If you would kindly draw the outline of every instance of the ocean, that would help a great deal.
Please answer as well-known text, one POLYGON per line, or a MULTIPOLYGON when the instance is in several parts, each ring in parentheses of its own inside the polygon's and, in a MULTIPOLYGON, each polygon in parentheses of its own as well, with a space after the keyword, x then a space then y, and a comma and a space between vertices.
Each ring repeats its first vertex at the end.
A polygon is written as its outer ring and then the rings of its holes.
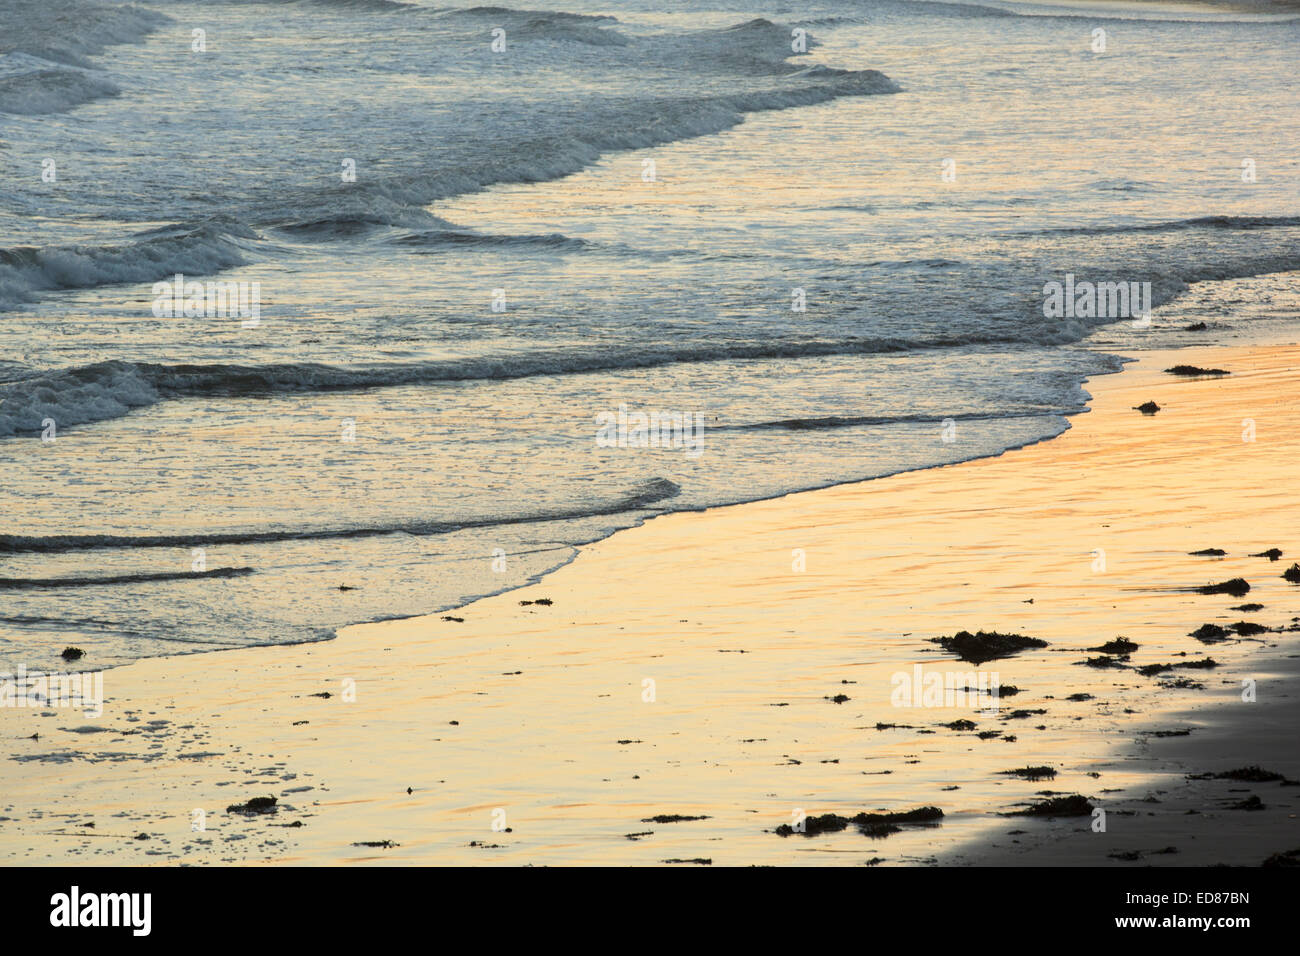
POLYGON ((841 0, 789 5, 720 0, 696 4, 571 0, 521 9, 360 0, 277 2, 2 0, 0 21, 0 670, 54 668, 68 645, 86 652, 80 666, 107 667, 144 657, 326 639, 347 624, 437 612, 535 580, 591 542, 665 512, 730 504, 987 456, 1059 435, 1086 406, 1085 383, 1136 350, 1294 335, 1300 262, 1300 101, 1295 64, 1300 18, 1148 3, 1069 6, 841 0), (1098 287, 1092 306, 1053 312, 1045 304, 1049 284, 1098 287))

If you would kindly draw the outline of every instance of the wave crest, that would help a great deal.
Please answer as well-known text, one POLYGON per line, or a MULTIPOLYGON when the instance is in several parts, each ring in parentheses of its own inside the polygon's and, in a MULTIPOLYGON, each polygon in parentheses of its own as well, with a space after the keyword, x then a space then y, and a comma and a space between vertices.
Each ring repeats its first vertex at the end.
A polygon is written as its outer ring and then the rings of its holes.
POLYGON ((20 53, 10 53, 0 56, 0 86, 0 112, 18 115, 36 115, 63 112, 96 99, 119 95, 120 89, 106 77, 76 68, 67 68, 20 53))
POLYGON ((0 249, 0 306, 33 299, 36 293, 53 290, 89 288, 118 283, 152 282, 180 272, 192 275, 205 275, 245 263, 246 259, 236 239, 253 237, 256 233, 234 224, 203 223, 199 224, 180 224, 140 234, 138 241, 101 246, 79 245, 39 247, 25 246, 0 249))
MULTIPOLYGON (((396 534, 423 536, 447 533, 470 528, 480 528, 588 518, 646 509, 680 494, 680 486, 668 479, 659 477, 645 481, 624 493, 604 501, 593 501, 581 506, 515 514, 449 519, 415 519, 386 524, 264 530, 249 529, 224 532, 201 532, 184 535, 142 535, 77 534, 42 536, 0 535, 0 553, 68 553, 98 549, 189 548, 236 544, 241 545, 293 541, 348 539, 396 534)), ((217 569, 226 575, 252 573, 252 569, 217 569)), ((105 583, 102 579, 89 579, 93 583, 105 583)), ((193 571, 180 577, 197 576, 193 571)))
POLYGON ((89 59, 110 46, 137 42, 166 23, 172 22, 171 18, 155 11, 131 5, 117 6, 83 0, 5 0, 0 6, 0 53, 21 52, 51 62, 78 67, 90 67, 89 59))

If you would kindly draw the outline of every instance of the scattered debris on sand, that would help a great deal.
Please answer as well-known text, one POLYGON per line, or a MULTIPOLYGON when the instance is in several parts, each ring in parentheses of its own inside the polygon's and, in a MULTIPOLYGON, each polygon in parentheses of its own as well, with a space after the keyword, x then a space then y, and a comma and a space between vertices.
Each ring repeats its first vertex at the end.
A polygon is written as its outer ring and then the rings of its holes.
POLYGON ((1257 612, 1264 609, 1264 605, 1257 603, 1247 603, 1240 605, 1231 607, 1230 610, 1245 612, 1250 613, 1257 612))
POLYGON ((977 665, 992 660, 1007 657, 1029 648, 1040 648, 1048 646, 1047 641, 1022 635, 980 631, 974 634, 967 631, 961 631, 950 637, 940 637, 931 639, 932 643, 940 644, 943 648, 955 654, 960 659, 977 665))
POLYGON ((84 651, 80 648, 68 646, 62 651, 61 656, 64 660, 69 661, 78 660, 84 656, 84 651))
POLYGON ((1271 868, 1280 867, 1300 867, 1300 848, 1273 854, 1263 861, 1262 866, 1271 868))
POLYGON ((1173 689, 1190 689, 1203 690, 1205 685, 1201 682, 1184 677, 1179 677, 1160 681, 1160 686, 1173 689))
POLYGON ((1190 556, 1205 556, 1220 557, 1225 556, 1227 552, 1225 550, 1217 548, 1207 548, 1198 551, 1190 552, 1190 556))
POLYGON ((1300 563, 1292 563, 1294 564, 1281 575, 1287 582, 1300 584, 1300 563))
POLYGON ((1153 401, 1148 401, 1139 406, 1135 406, 1134 409, 1139 411, 1145 415, 1153 415, 1160 410, 1160 406, 1153 401))
POLYGON ((1283 552, 1277 548, 1272 548, 1259 553, 1250 554, 1249 557, 1263 557, 1268 558, 1271 562, 1275 562, 1283 556, 1283 552))
POLYGON ((712 858, 692 858, 688 859, 678 858, 671 858, 661 861, 666 864, 683 864, 712 865, 712 858))
POLYGON ((377 848, 393 848, 401 845, 389 840, 384 840, 380 841, 366 841, 354 842, 351 846, 377 848))
POLYGON ((1181 376, 1222 376, 1231 374, 1227 370, 1219 369, 1209 369, 1188 365, 1177 365, 1165 370, 1166 373, 1181 376))
POLYGON ((643 818, 640 822, 649 822, 661 824, 680 822, 687 822, 711 819, 708 815, 697 816, 670 814, 661 814, 648 818, 643 818))

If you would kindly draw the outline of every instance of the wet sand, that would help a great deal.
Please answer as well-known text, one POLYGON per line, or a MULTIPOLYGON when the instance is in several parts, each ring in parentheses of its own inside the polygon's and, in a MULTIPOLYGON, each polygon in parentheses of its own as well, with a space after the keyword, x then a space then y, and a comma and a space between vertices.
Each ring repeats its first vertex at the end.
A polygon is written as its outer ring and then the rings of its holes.
POLYGON ((757 503, 659 518, 586 548, 575 561, 532 586, 434 616, 350 628, 326 644, 251 649, 141 662, 105 673, 106 710, 94 720, 69 710, 0 710, 10 761, 0 805, 0 860, 33 862, 210 863, 661 864, 888 865, 926 863, 1254 864, 1296 846, 1297 787, 1184 777, 1252 764, 1300 780, 1293 728, 1300 632, 1275 630, 1205 644, 1189 634, 1206 623, 1293 627, 1300 612, 1300 589, 1280 576, 1300 554, 1293 437, 1300 431, 1300 347, 1191 348, 1145 354, 1122 373, 1091 381, 1092 408, 1062 437, 994 458, 757 503), (898 677, 924 672, 993 675, 1020 693, 1000 696, 995 713, 971 705, 897 707, 898 677), (815 836, 774 832, 802 815, 895 812, 938 806, 943 821, 870 836, 854 826, 815 836), (1048 643, 978 665, 961 662, 930 639, 979 629, 1028 635, 1048 643), (1092 832, 1092 818, 1004 817, 1050 795, 1080 795, 1107 812, 1105 832, 1092 832), (1176 363, 1231 370, 1228 377, 1179 379, 1162 371, 1176 363), (1195 588, 1240 577, 1252 585, 1245 597, 1197 593, 1195 588), (1122 636, 1140 645, 1126 658, 1090 650, 1122 636), (274 813, 227 812, 254 797, 276 797, 274 813), (1055 777, 1028 781, 1001 771, 1048 765, 1055 777), (1279 562, 1248 555, 1276 547, 1286 553, 1279 562), (1256 681, 1256 702, 1241 701, 1245 679, 1256 681), (1264 809, 1227 809, 1257 794, 1264 809), (1162 407, 1154 416, 1133 409, 1151 399, 1162 407))
MULTIPOLYGON (((1192 734, 1166 737, 1134 732, 1130 741, 1089 765, 1100 781, 1136 770, 1144 775, 1144 785, 1116 794, 1100 793, 1107 812, 1105 833, 1093 832, 1090 819, 1039 829, 1009 824, 986 844, 962 848, 941 858, 941 863, 1007 866, 1255 866, 1275 855, 1300 850, 1300 782, 1300 750, 1294 743, 1300 719, 1300 655, 1293 651, 1258 668, 1256 701, 1247 704, 1233 688, 1225 688, 1218 706, 1196 708, 1160 724, 1163 730, 1191 730, 1192 734), (1284 776, 1286 781, 1259 781, 1205 777, 1255 767, 1284 776), (1257 796, 1262 808, 1243 810, 1257 796)), ((1288 864, 1300 865, 1300 852, 1288 864)))

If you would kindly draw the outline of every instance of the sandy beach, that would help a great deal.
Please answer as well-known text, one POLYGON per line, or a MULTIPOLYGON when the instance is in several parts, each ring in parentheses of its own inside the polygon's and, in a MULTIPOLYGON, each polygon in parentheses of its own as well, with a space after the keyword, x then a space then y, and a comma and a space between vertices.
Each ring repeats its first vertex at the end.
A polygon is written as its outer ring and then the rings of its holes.
POLYGON ((1091 406, 1062 437, 991 458, 739 506, 661 517, 600 542, 536 584, 443 614, 348 628, 333 641, 146 660, 104 673, 105 710, 96 719, 68 709, 0 709, 9 762, 0 809, 0 860, 31 863, 294 863, 852 865, 960 864, 1251 865, 1300 846, 1296 747, 1299 588, 1281 576, 1300 553, 1291 438, 1300 427, 1300 346, 1144 351, 1122 373, 1090 380, 1091 406), (898 687, 919 665, 924 672, 992 675, 1003 690, 995 703, 899 707, 898 687), (776 828, 818 815, 898 812, 939 807, 938 822, 780 836, 776 828), (964 631, 1014 632, 1047 643, 977 664, 961 661, 932 639, 964 631), (1052 796, 1080 795, 1105 813, 1062 818, 1006 816, 1052 796), (1245 621, 1270 629, 1197 640, 1191 631, 1245 621), (1255 766, 1286 780, 1189 779, 1255 766), (1250 583, 1248 595, 1202 594, 1195 589, 1240 577, 1250 583), (1176 364, 1225 369, 1227 376, 1181 378, 1163 371, 1176 364), (1095 650, 1122 636, 1138 646, 1125 654, 1095 650), (274 796, 269 813, 227 810, 274 796), (1031 780, 1003 772, 1032 766, 1054 772, 1031 780), (1277 547, 1282 560, 1250 556, 1277 547))

